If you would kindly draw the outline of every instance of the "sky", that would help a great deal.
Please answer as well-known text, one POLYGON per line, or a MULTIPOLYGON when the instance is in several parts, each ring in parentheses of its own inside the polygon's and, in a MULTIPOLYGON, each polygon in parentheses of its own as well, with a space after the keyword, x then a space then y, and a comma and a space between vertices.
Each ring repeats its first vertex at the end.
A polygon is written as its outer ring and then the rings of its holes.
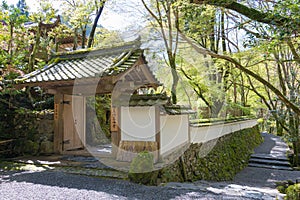
MULTIPOLYGON (((118 4, 116 4, 112 1, 108 1, 106 4, 101 17, 99 21, 102 26, 110 30, 116 30, 125 31, 132 27, 137 25, 136 19, 138 18, 141 19, 144 15, 145 11, 144 13, 143 7, 140 1, 132 0, 118 0, 118 4), (140 8, 140 11, 137 11, 136 7, 140 8)), ((38 5, 37 0, 26 0, 26 2, 30 9, 30 13, 36 11, 38 5)), ((52 4, 55 9, 59 10, 60 6, 59 2, 54 0, 52 4)), ((9 5, 12 4, 17 4, 18 0, 6 0, 9 5)))

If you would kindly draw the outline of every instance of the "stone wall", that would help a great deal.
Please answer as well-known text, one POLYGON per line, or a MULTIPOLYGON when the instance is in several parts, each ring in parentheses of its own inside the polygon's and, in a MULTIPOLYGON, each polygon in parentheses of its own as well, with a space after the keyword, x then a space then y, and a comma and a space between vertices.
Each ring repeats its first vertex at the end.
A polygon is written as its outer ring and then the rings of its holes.
POLYGON ((12 147, 13 148, 10 154, 14 156, 19 155, 25 155, 23 154, 29 155, 50 154, 54 152, 53 146, 54 132, 53 111, 51 110, 37 111, 39 112, 27 110, 18 110, 14 112, 13 118, 11 116, 11 121, 7 122, 7 126, 12 128, 9 129, 10 133, 6 133, 6 139, 14 139, 12 147))
MULTIPOLYGON (((254 127, 241 130, 232 133, 205 143, 195 144, 191 144, 189 148, 173 163, 161 169, 156 173, 152 173, 156 180, 157 184, 168 182, 175 182, 190 181, 203 180, 224 181, 233 179, 235 175, 245 167, 247 166, 249 158, 255 147, 262 142, 262 138, 259 132, 258 126, 254 126, 254 127)), ((132 181, 137 182, 134 178, 134 176, 130 176, 132 181)), ((153 184, 153 177, 151 177, 151 181, 148 182, 153 184)))
POLYGON ((209 180, 219 181, 232 180, 236 173, 237 173, 247 166, 251 154, 254 148, 262 142, 262 138, 259 133, 258 126, 242 130, 241 130, 203 144, 192 144, 186 152, 176 161, 171 165, 161 170, 158 176, 159 182, 182 181, 209 180))

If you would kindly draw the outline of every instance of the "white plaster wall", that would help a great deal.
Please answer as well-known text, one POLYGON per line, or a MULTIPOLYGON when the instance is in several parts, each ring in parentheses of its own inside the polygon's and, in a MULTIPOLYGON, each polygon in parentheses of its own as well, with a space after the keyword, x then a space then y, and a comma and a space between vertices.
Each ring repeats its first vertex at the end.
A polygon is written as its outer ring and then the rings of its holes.
POLYGON ((169 151, 184 143, 188 142, 189 138, 189 122, 188 115, 163 115, 165 116, 161 116, 160 120, 161 134, 160 139, 161 151, 161 155, 163 155, 169 151))
POLYGON ((190 127, 191 143, 204 143, 210 140, 218 138, 233 132, 244 129, 253 127, 257 124, 257 120, 255 119, 253 120, 243 121, 230 123, 201 127, 190 127))
POLYGON ((153 106, 151 107, 121 107, 121 121, 120 125, 121 131, 121 140, 132 141, 155 141, 155 107, 153 106))

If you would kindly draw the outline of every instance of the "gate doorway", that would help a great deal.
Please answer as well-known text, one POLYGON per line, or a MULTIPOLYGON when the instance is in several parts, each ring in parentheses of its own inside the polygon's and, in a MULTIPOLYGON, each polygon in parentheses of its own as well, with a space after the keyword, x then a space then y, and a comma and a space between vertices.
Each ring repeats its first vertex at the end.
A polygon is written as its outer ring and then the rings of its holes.
POLYGON ((67 151, 74 150, 83 149, 85 145, 86 136, 85 138, 86 133, 85 128, 85 109, 86 111, 85 97, 80 96, 68 95, 64 95, 63 103, 64 105, 64 109, 63 118, 65 122, 64 123, 63 145, 63 151, 67 151))

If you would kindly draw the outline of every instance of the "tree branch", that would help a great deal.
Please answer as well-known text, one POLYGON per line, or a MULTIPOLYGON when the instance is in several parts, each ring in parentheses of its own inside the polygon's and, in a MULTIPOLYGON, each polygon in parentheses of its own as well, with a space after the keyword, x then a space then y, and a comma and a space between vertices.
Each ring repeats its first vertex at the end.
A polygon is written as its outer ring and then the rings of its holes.
POLYGON ((181 34, 181 37, 189 44, 199 53, 203 54, 207 54, 214 58, 222 59, 231 62, 234 66, 255 79, 270 89, 273 93, 277 95, 277 96, 287 107, 292 109, 297 115, 300 115, 300 110, 297 105, 288 100, 286 96, 281 93, 278 89, 269 82, 260 76, 248 69, 243 66, 243 65, 233 58, 226 55, 223 55, 217 54, 209 50, 208 50, 198 46, 196 42, 189 38, 183 34, 181 34))
MULTIPOLYGON (((98 22, 104 8, 105 2, 107 1, 103 0, 105 1, 101 1, 101 4, 99 9, 97 8, 96 10, 97 14, 96 12, 96 17, 95 17, 91 31, 89 36, 87 48, 90 48, 91 47, 94 40, 94 37, 98 22)), ((98 7, 97 5, 98 5, 95 1, 95 6, 98 7)))
POLYGON ((207 4, 215 6, 222 7, 228 9, 233 10, 253 20, 267 24, 279 26, 281 26, 290 21, 289 19, 283 16, 275 16, 269 13, 265 13, 253 8, 248 7, 242 4, 237 2, 234 0, 190 0, 191 3, 198 4, 207 4))

